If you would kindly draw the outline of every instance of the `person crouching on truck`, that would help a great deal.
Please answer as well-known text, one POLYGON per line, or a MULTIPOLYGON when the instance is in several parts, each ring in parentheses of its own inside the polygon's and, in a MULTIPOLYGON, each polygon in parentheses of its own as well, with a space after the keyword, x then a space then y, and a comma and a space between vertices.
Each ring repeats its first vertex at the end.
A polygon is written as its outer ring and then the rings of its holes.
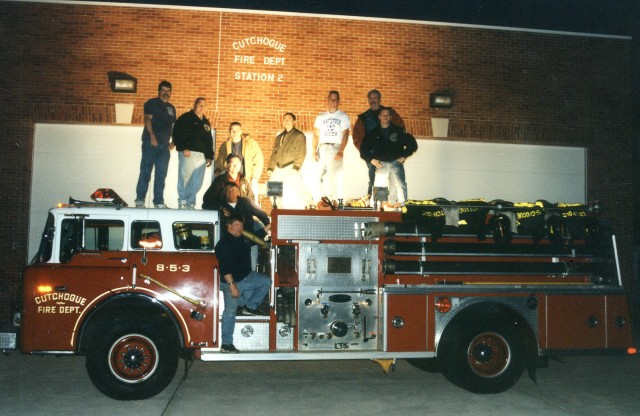
MULTIPOLYGON (((230 214, 235 213, 242 214, 248 232, 254 233, 259 237, 264 238, 268 235, 271 226, 269 216, 250 199, 245 197, 240 196, 240 190, 236 183, 230 182, 224 187, 225 196, 225 200, 220 207, 220 211, 221 233, 225 233, 227 221, 230 214)), ((251 260, 252 268, 256 269, 258 258, 258 247, 252 243, 251 246, 251 260)))
POLYGON ((269 277, 261 273, 252 270, 250 248, 248 242, 243 238, 242 234, 244 227, 244 217, 238 213, 231 213, 227 219, 226 224, 227 233, 224 233, 215 247, 215 252, 220 265, 221 287, 224 297, 224 308, 222 320, 221 352, 237 353, 238 349, 233 344, 233 335, 238 307, 242 308, 242 315, 249 316, 259 315, 258 308, 269 291, 271 282, 269 277))

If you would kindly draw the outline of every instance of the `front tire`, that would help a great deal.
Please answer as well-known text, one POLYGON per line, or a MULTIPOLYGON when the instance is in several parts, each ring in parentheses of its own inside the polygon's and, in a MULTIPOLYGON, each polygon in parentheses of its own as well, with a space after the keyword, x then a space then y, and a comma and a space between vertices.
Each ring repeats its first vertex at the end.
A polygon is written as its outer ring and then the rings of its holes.
POLYGON ((481 394, 493 394, 505 391, 514 385, 522 374, 526 366, 526 355, 524 346, 520 336, 511 323, 498 321, 494 323, 488 321, 477 323, 469 319, 454 323, 445 333, 438 349, 442 373, 452 383, 471 392, 481 394))
POLYGON ((117 322, 98 336, 87 352, 86 367, 90 378, 96 388, 109 397, 119 400, 139 400, 149 398, 161 392, 172 381, 177 369, 179 358, 179 345, 175 332, 160 326, 155 327, 150 323, 133 323, 117 322))

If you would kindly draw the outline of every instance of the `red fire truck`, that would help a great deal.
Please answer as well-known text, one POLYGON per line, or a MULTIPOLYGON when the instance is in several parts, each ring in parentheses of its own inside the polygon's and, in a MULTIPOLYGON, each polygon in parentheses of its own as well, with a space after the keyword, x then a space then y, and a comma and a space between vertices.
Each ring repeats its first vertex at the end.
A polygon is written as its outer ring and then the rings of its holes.
POLYGON ((398 359, 434 359, 446 378, 458 386, 476 393, 498 393, 514 385, 525 369, 533 369, 551 355, 579 353, 633 353, 627 300, 621 282, 614 236, 594 215, 594 207, 546 203, 512 204, 502 201, 433 201, 409 201, 401 212, 354 209, 318 210, 273 210, 271 242, 263 250, 259 267, 272 276, 268 316, 237 317, 234 339, 239 355, 220 352, 220 323, 223 306, 218 265, 213 247, 220 234, 218 213, 214 211, 131 208, 82 203, 49 210, 40 247, 24 276, 21 351, 30 354, 73 354, 85 356, 89 378, 102 393, 119 400, 144 399, 161 392, 174 377, 180 357, 206 361, 371 359, 388 371, 398 359))

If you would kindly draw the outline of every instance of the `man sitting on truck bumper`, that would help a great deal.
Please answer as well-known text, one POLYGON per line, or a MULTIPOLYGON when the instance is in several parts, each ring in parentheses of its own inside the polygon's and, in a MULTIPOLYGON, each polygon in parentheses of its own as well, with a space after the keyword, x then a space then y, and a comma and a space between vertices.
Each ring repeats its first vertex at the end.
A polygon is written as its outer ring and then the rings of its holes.
POLYGON ((257 315, 259 306, 268 292, 271 283, 269 277, 265 275, 252 270, 250 247, 242 235, 244 223, 244 219, 242 215, 234 213, 229 216, 226 224, 227 230, 215 247, 215 251, 220 265, 221 287, 224 297, 224 311, 222 317, 222 339, 221 352, 239 352, 233 344, 233 335, 238 307, 242 307, 242 315, 257 315))

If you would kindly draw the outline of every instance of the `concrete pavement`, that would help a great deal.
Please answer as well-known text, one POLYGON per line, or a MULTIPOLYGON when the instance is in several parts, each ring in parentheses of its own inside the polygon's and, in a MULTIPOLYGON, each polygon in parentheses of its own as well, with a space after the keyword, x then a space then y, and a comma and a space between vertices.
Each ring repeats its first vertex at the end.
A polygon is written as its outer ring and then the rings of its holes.
POLYGON ((395 371, 385 375, 378 364, 368 361, 270 362, 193 362, 186 380, 182 381, 182 364, 172 383, 159 395, 146 401, 120 402, 104 396, 93 387, 85 371, 83 357, 29 356, 14 352, 0 358, 0 415, 92 415, 225 415, 426 415, 430 414, 469 415, 640 415, 640 356, 567 357, 564 363, 551 360, 549 367, 537 371, 537 385, 525 373, 513 389, 499 395, 476 395, 452 386, 440 373, 423 371, 402 360, 397 362, 395 371))

